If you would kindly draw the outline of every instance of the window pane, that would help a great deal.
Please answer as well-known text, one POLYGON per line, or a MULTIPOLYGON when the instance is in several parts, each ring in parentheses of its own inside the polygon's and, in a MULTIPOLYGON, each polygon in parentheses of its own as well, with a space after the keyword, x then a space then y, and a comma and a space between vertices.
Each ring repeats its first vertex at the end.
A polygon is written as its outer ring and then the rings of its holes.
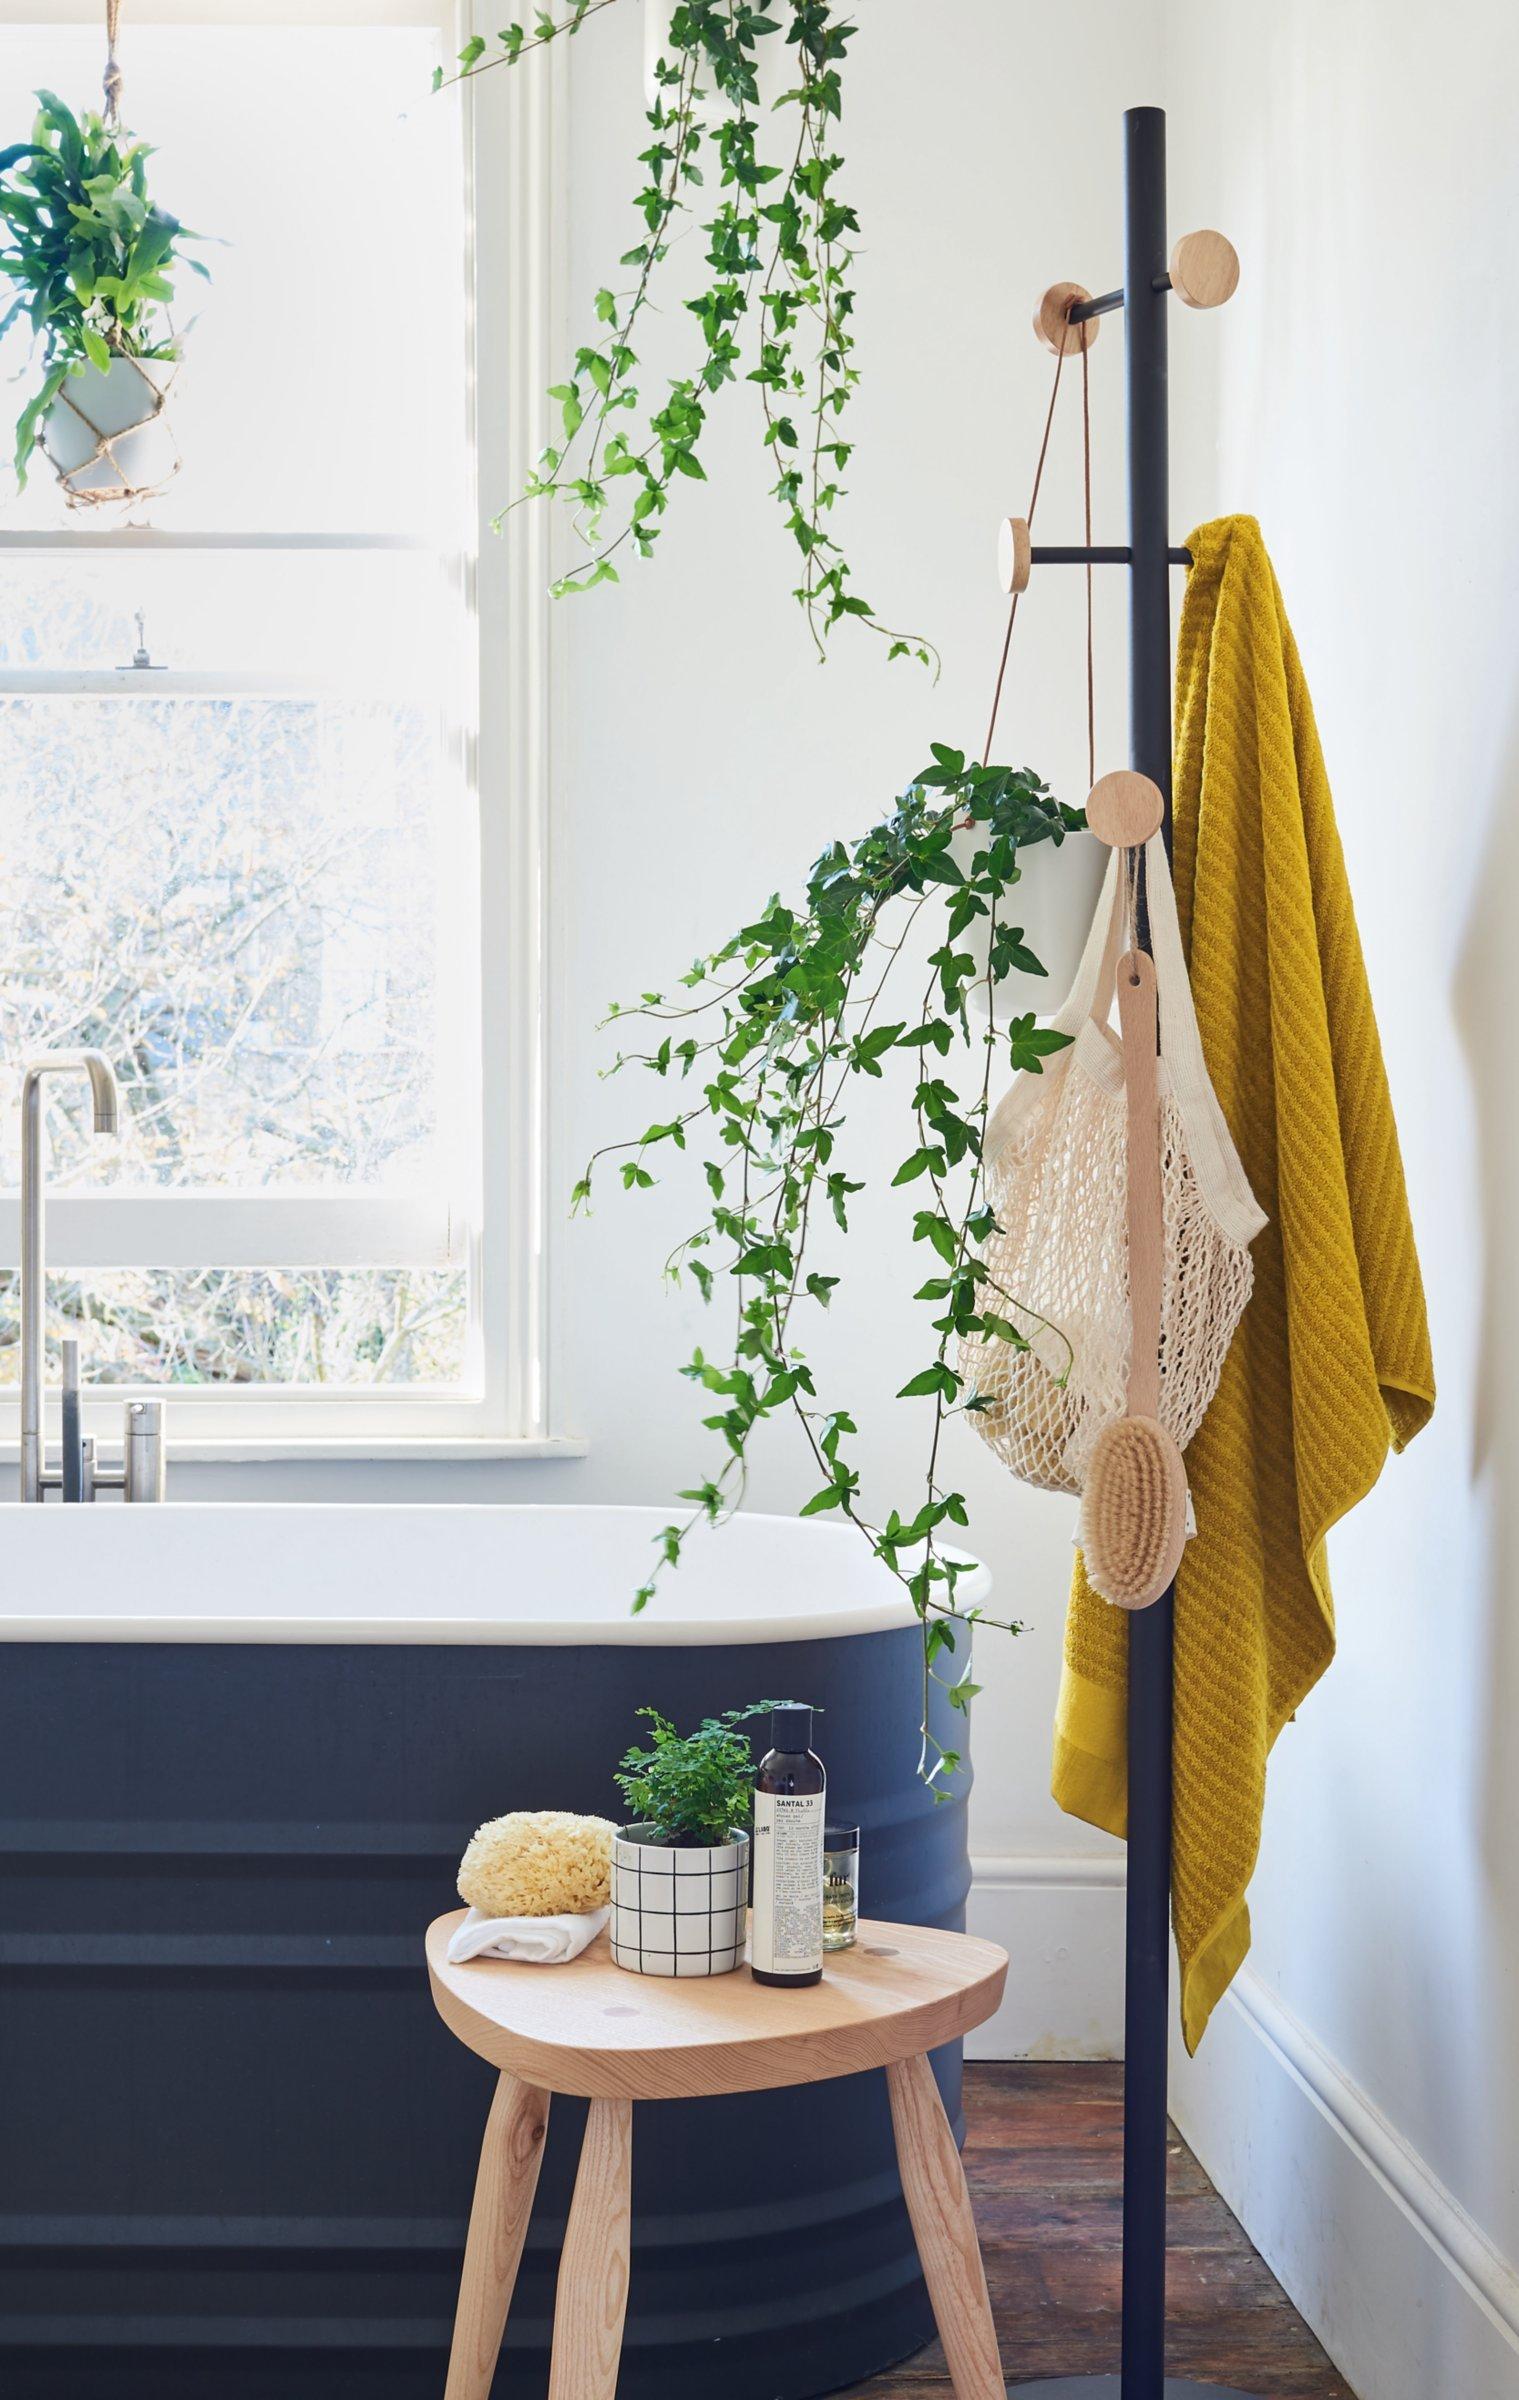
MULTIPOLYGON (((49 1178, 54 1189, 210 1196, 207 1225, 146 1200, 52 1223, 51 1334, 76 1329, 93 1380, 230 1386, 477 1387, 478 1301, 465 1266, 479 1221, 478 844, 464 755, 477 662, 467 607, 466 215, 459 105, 430 95, 440 16, 420 0, 415 24, 132 23, 123 116, 154 143, 153 194, 209 236, 210 285, 183 273, 175 315, 186 353, 170 406, 184 468, 167 492, 133 510, 138 535, 68 511, 45 459, 1 504, 0 616, 0 1189, 19 1182, 19 1081, 27 1060, 46 1049, 95 1043, 116 1064, 123 1100, 119 1142, 93 1142, 73 1079, 49 1090, 49 1178), (141 1261, 203 1256, 329 1263, 179 1268, 141 1261), (284 1195, 253 1229, 214 1198, 284 1195), (177 1231, 167 1251, 149 1238, 142 1212, 177 1231), (298 163, 338 159, 324 182, 298 163), (337 1226, 307 1203, 328 1194, 337 1226)), ((103 37, 98 24, 0 24, 0 88, 15 97, 47 85, 78 107, 98 106, 103 37)), ((21 405, 31 337, 20 323, 0 343, 0 401, 21 405)), ((0 1384, 16 1376, 14 1279, 0 1275, 0 1384)))
POLYGON ((32 671, 98 674, 131 684, 139 644, 145 645, 153 673, 185 671, 324 682, 342 689, 389 696, 398 689, 444 697, 453 712, 465 629, 452 581, 431 553, 410 551, 167 551, 127 547, 77 556, 0 552, 0 669, 11 682, 32 671))
MULTIPOLYGON (((463 1269, 117 1270, 81 1278, 53 1275, 48 1280, 50 1376, 59 1373, 55 1342, 63 1334, 78 1336, 84 1379, 92 1383, 230 1387, 254 1392, 261 1386, 286 1384, 373 1388, 459 1385, 466 1374, 467 1284, 463 1269)), ((0 1275, 0 1385, 19 1381, 19 1278, 0 1275)))
MULTIPOLYGON (((0 698, 0 836, 9 865, 0 893, 0 1053, 15 1069, 42 1049, 86 1042, 102 1048, 117 1067, 124 1099, 115 1180, 214 1190, 342 1185, 394 1189, 437 1180, 436 734, 417 712, 306 696, 218 698, 0 698)), ((18 1173, 16 1108, 4 1110, 3 1157, 11 1181, 18 1173)))

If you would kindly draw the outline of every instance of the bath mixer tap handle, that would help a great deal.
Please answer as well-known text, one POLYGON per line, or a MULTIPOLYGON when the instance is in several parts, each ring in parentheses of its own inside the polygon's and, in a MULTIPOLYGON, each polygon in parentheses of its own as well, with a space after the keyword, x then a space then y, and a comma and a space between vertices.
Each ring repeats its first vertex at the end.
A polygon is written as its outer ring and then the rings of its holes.
POLYGON ((80 1503, 83 1499, 83 1449, 78 1338, 67 1337, 62 1340, 62 1426, 61 1495, 64 1503, 80 1503))
POLYGON ((166 1492, 165 1404, 160 1400, 128 1401, 125 1411, 122 1478, 125 1500, 129 1503, 162 1502, 166 1492))

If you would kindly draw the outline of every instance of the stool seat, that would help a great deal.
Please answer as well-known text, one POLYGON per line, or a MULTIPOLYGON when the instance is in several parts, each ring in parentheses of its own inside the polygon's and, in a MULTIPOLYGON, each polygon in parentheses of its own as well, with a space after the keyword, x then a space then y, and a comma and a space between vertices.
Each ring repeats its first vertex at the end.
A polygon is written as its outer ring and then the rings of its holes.
POLYGON ((553 1965, 485 1959, 449 1964, 446 1947, 466 1911, 441 1916, 428 1930, 426 1950, 435 2006, 454 2035, 497 2068, 550 2091, 581 2097, 644 2101, 733 2093, 801 2084, 888 2065, 959 2038, 992 2015, 1001 2001, 1007 1955, 992 1943, 937 1929, 860 1920, 855 1945, 826 1955, 822 1983, 790 1992, 757 1984, 745 1967, 717 1977, 643 1977, 615 1965, 605 1932, 575 1960, 553 1965))
POLYGON ((454 1910, 428 1928, 426 1952, 434 2004, 451 2032, 500 2071, 479 2160, 444 2400, 488 2400, 528 2225, 553 2093, 587 2098, 590 2103, 558 2276, 548 2400, 615 2400, 630 2269, 633 2104, 768 2089, 884 2067, 903 2190, 956 2400, 1005 2400, 997 2343, 964 2172, 927 2054, 986 2020, 1000 2003, 1008 1958, 995 1944, 936 1929, 861 1920, 853 1947, 827 1955, 820 1984, 791 1991, 756 1984, 746 1967, 717 1977, 645 1977, 615 1966, 605 1933, 575 1960, 553 1965, 483 1959, 450 1964, 447 1943, 467 1912, 454 1910))

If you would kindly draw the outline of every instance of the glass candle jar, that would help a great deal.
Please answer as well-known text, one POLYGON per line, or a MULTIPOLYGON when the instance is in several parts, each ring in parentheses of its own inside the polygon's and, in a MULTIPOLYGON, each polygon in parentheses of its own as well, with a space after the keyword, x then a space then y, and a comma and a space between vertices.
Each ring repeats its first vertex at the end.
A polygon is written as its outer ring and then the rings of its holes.
POLYGON ((839 1950, 855 1942, 858 1905, 859 1828, 855 1826, 827 1826, 824 1831, 823 1886, 823 1950, 839 1950))

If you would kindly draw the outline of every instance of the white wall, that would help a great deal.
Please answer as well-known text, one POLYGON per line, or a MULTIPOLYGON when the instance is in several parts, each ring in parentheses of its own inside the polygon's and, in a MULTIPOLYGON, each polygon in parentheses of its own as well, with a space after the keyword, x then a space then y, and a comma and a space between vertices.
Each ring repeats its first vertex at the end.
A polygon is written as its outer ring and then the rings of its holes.
POLYGON ((1240 1990, 1177 2083, 1177 2114, 1366 2400, 1493 2399, 1518 2390, 1519 2228, 1519 1747, 1519 1557, 1519 1292, 1511 1262, 1519 1189, 1512 1024, 1519 731, 1519 461, 1514 436, 1519 330, 1511 304, 1518 179, 1519 21, 1495 5, 1279 4, 1246 11, 1173 0, 1168 13, 1174 223, 1215 222, 1231 232, 1245 265, 1236 301, 1200 325, 1217 355, 1216 387, 1181 394, 1176 476, 1187 506, 1258 514, 1276 563, 1315 699, 1383 1034, 1429 1296, 1440 1401, 1434 1423, 1332 1542, 1341 1655, 1273 1758, 1262 1863, 1251 1896, 1256 1943, 1240 1990))

